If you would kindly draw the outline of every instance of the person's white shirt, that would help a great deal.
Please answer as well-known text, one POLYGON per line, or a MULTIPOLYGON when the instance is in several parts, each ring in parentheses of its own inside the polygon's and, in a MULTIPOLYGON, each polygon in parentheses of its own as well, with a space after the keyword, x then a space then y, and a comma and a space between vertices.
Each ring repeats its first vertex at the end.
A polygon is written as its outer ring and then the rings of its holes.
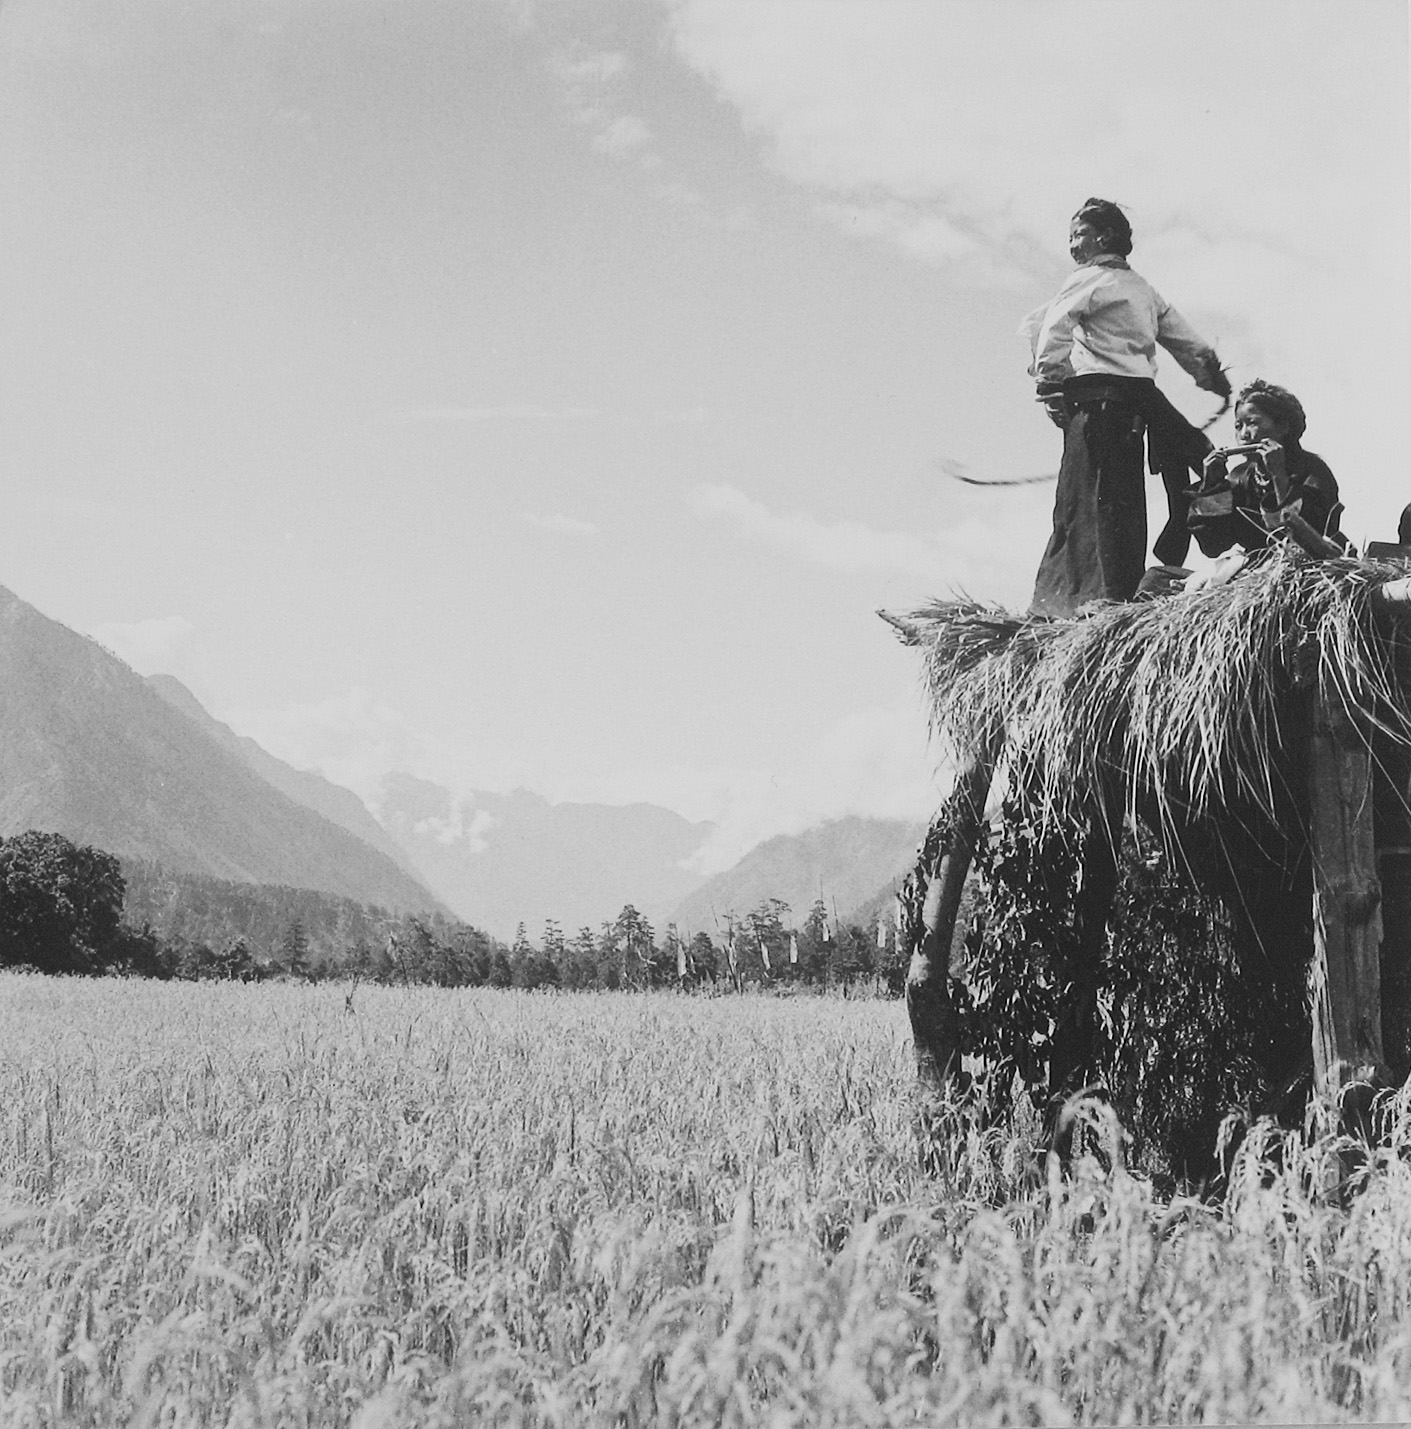
POLYGON ((1029 371, 1043 389, 1071 376, 1096 374, 1150 379, 1156 376, 1156 348, 1159 343, 1202 387, 1219 362, 1212 348, 1194 331, 1186 320, 1120 256, 1105 254, 1074 270, 1052 302, 1028 315, 1020 329, 1031 341, 1033 359, 1029 371))

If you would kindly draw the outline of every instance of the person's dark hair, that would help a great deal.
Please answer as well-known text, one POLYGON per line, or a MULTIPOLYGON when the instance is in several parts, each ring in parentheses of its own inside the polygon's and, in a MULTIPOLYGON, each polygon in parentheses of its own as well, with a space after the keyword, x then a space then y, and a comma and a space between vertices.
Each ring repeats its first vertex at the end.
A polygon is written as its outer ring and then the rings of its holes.
POLYGON ((1306 415, 1300 402, 1290 391, 1257 378, 1241 389, 1236 400, 1236 408, 1246 403, 1253 405, 1277 422, 1283 427, 1291 441, 1299 442, 1306 428, 1306 415))
POLYGON ((1133 245, 1131 225, 1122 209, 1115 202, 1093 197, 1086 199, 1074 217, 1087 223, 1095 230, 1108 236, 1107 250, 1124 257, 1131 253, 1133 245))

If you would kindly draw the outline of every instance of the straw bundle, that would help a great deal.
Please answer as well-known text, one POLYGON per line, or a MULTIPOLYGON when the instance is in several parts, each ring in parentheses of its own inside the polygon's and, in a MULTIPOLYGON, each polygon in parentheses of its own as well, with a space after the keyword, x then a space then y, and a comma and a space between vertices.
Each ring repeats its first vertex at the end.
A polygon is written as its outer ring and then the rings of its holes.
POLYGON ((1345 709, 1369 735, 1377 730, 1397 744, 1411 745, 1411 710, 1397 672, 1395 633, 1375 607, 1374 592, 1405 573, 1395 566, 1360 559, 1312 560, 1295 551, 1277 551, 1227 585, 1155 600, 1094 605, 1071 619, 1022 618, 968 601, 938 602, 891 620, 906 644, 922 651, 933 730, 961 767, 991 749, 1002 730, 1008 759, 1024 763, 1025 782, 1041 823, 1069 825, 1083 817, 1096 789, 1120 786, 1130 810, 1142 810, 1169 833, 1228 807, 1250 808, 1274 821, 1292 771, 1284 737, 1313 690, 1345 709))

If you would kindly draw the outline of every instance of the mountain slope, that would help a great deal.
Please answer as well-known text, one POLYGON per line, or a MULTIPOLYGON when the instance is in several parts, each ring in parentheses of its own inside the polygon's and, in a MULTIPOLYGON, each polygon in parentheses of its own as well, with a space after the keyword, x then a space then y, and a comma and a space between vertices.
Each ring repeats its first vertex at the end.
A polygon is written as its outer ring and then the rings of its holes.
POLYGON ((232 881, 300 886, 401 910, 433 910, 437 900, 389 858, 276 790, 103 647, 51 620, 0 586, 0 835, 37 827, 120 855, 232 881))
POLYGON ((710 879, 678 904, 672 916, 682 930, 714 932, 717 921, 723 922, 727 913, 744 914, 769 897, 789 903, 796 922, 802 921, 815 901, 822 895, 829 912, 844 915, 873 896, 893 878, 899 882, 915 858, 916 849, 925 830, 925 824, 849 816, 822 824, 797 835, 775 836, 748 852, 735 866, 710 879))
POLYGON ((250 737, 237 735, 229 726, 214 718, 184 684, 166 673, 147 676, 147 683, 171 706, 192 719, 224 748, 242 760, 255 773, 287 797, 317 813, 390 858, 419 883, 421 879, 408 856, 353 792, 315 772, 300 770, 276 758, 250 737))
POLYGON ((438 785, 401 773, 387 779, 380 816, 424 877, 458 915, 497 937, 510 939, 521 920, 536 939, 545 920, 554 919, 569 933, 613 919, 629 901, 655 921, 703 879, 680 864, 698 849, 712 828, 655 805, 554 804, 522 788, 506 795, 478 793, 463 801, 438 785))

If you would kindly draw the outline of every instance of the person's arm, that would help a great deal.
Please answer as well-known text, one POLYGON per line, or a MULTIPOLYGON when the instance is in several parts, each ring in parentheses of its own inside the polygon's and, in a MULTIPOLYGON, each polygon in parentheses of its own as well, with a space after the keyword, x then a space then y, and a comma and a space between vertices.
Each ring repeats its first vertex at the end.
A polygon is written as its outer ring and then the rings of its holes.
POLYGON ((1047 308, 1034 339, 1033 356, 1030 373, 1035 379, 1041 393, 1059 390, 1063 381, 1072 374, 1071 354, 1074 328, 1081 321, 1089 306, 1095 286, 1091 272, 1079 269, 1068 280, 1047 308))
POLYGON ((1224 399, 1231 395, 1230 383, 1214 350, 1171 305, 1160 299, 1158 305, 1157 342, 1168 351, 1201 388, 1224 399))
POLYGON ((1304 470, 1295 491, 1300 500, 1300 514, 1320 534, 1329 536, 1335 512, 1339 510, 1339 491, 1336 479, 1328 466, 1320 458, 1305 452, 1303 456, 1304 470))

